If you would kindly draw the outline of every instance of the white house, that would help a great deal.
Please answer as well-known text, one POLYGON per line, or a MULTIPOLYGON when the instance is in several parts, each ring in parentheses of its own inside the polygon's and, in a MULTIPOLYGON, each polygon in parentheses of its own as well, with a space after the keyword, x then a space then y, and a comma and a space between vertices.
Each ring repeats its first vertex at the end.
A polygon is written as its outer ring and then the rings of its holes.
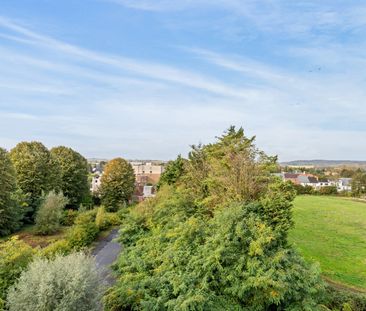
POLYGON ((353 178, 339 178, 337 182, 337 189, 339 192, 342 191, 351 191, 352 189, 351 185, 352 179, 353 178))
POLYGON ((101 184, 101 175, 103 174, 97 174, 93 176, 90 190, 93 194, 94 193, 98 191, 101 184))

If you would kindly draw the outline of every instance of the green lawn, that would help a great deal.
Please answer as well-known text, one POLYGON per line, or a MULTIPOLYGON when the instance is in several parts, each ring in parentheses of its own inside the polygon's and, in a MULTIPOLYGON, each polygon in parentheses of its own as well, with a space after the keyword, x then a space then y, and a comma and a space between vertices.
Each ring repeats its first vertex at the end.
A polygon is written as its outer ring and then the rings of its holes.
POLYGON ((345 198, 312 196, 298 196, 294 203, 294 215, 295 227, 290 234, 290 240, 305 258, 309 261, 319 262, 323 275, 337 282, 355 287, 366 289, 366 203, 356 202, 345 198))

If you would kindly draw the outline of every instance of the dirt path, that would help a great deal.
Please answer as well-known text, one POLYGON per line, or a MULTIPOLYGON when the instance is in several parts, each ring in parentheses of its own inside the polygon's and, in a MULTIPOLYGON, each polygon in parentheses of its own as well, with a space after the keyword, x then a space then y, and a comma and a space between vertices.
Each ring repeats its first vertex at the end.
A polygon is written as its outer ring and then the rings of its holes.
POLYGON ((103 279, 106 285, 110 286, 114 284, 115 280, 112 273, 111 266, 116 260, 121 250, 121 244, 114 240, 118 235, 118 229, 113 229, 107 237, 101 240, 91 253, 95 258, 97 268, 100 272, 103 279))
POLYGON ((336 289, 343 291, 350 292, 358 294, 366 294, 366 291, 362 289, 360 289, 346 285, 339 283, 336 282, 327 277, 323 276, 323 280, 325 280, 328 284, 336 289))

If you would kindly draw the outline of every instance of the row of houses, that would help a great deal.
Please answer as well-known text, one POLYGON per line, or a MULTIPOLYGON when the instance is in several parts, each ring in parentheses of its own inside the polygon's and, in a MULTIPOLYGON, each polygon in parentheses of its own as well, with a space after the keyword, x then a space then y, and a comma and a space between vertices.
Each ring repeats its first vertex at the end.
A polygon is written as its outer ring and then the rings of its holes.
POLYGON ((336 180, 322 179, 312 174, 304 173, 289 173, 284 172, 280 173, 276 173, 275 175, 281 178, 285 181, 290 181, 298 185, 306 186, 310 186, 317 190, 323 187, 330 186, 335 186, 339 192, 344 191, 351 191, 351 184, 352 178, 340 178, 336 180))

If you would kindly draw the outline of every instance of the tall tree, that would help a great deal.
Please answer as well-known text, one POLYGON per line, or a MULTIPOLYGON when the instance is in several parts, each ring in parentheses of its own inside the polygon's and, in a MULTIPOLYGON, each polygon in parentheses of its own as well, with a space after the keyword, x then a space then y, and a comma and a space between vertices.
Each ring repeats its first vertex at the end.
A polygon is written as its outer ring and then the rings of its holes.
POLYGON ((286 183, 272 176, 271 172, 277 167, 276 157, 269 157, 255 147, 253 138, 246 138, 243 130, 232 127, 213 144, 194 146, 178 181, 169 185, 163 184, 155 198, 144 202, 131 209, 125 218, 120 237, 125 249, 118 262, 119 280, 116 285, 106 296, 106 310, 167 310, 317 310, 317 296, 323 288, 318 269, 304 262, 287 241, 287 234, 293 224, 291 210, 295 192, 291 183, 286 183))
POLYGON ((86 159, 82 155, 70 148, 61 146, 50 149, 51 155, 54 160, 58 165, 60 169, 61 180, 60 187, 64 195, 69 199, 69 203, 70 207, 76 208, 82 203, 90 196, 89 192, 88 173, 88 164, 86 159))
POLYGON ((133 169, 131 165, 125 160, 121 158, 117 158, 108 162, 105 167, 104 172, 101 179, 101 187, 100 192, 102 203, 109 210, 116 210, 120 204, 126 203, 131 197, 133 193, 135 185, 135 178, 133 169))
POLYGON ((60 177, 59 176, 59 169, 57 165, 53 160, 49 151, 42 143, 34 141, 32 142, 22 142, 16 145, 10 152, 10 157, 15 168, 18 185, 25 195, 30 208, 30 213, 26 216, 33 218, 35 209, 36 209, 43 191, 44 193, 48 192, 54 189, 59 190, 60 177))
POLYGON ((0 148, 0 236, 3 236, 9 234, 14 231, 20 227, 23 216, 24 209, 20 205, 16 197, 17 191, 15 172, 14 168, 12 164, 9 156, 5 149, 0 148))
POLYGON ((357 171, 353 176, 351 184, 352 190, 352 194, 355 196, 361 196, 366 194, 366 173, 365 173, 360 170, 361 171, 357 171))

